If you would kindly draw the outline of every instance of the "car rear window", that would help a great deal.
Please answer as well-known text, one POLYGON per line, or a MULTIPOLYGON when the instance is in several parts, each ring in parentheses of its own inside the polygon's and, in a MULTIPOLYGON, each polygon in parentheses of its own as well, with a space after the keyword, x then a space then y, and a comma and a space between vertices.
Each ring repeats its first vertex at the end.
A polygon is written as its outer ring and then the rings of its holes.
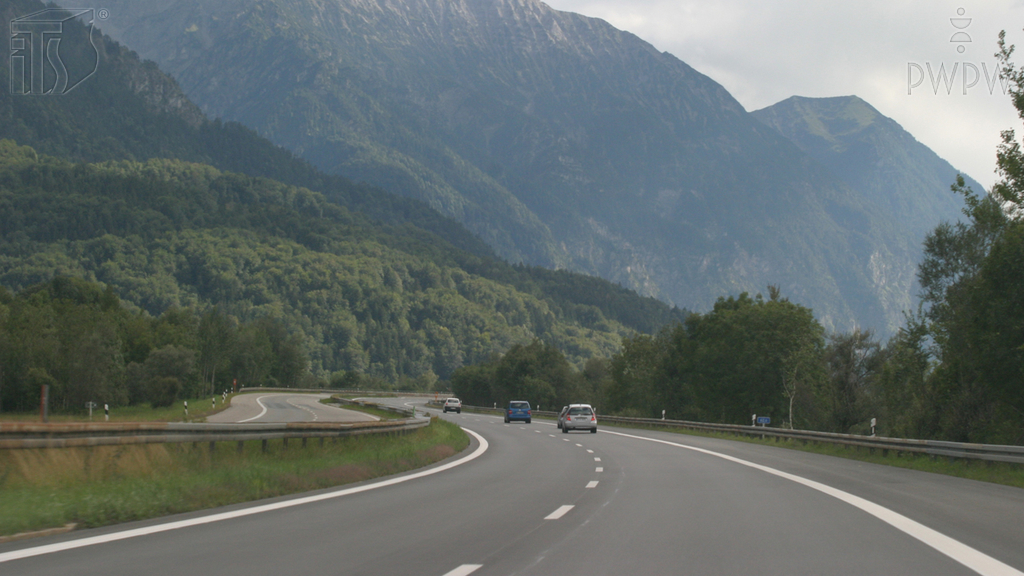
POLYGON ((528 402, 511 402, 510 404, 510 408, 513 409, 529 409, 529 406, 530 407, 528 402))
POLYGON ((592 413, 591 408, 583 407, 574 407, 569 410, 569 415, 591 415, 592 413))

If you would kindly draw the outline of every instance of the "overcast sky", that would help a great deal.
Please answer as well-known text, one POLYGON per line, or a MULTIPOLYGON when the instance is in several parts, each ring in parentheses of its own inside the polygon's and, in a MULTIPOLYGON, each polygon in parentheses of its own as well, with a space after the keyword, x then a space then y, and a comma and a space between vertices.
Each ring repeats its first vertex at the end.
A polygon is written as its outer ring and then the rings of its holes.
POLYGON ((1021 47, 1014 60, 1024 65, 1024 0, 947 1, 943 0, 876 0, 852 2, 801 0, 544 0, 551 7, 606 20, 614 26, 633 33, 663 51, 669 52, 724 86, 750 112, 795 95, 810 97, 857 95, 894 120, 939 155, 989 188, 995 180, 995 149, 1003 129, 1014 128, 1020 138, 1022 124, 997 81, 991 93, 985 75, 994 78, 997 32, 1006 29, 1008 41, 1021 47), (949 91, 938 75, 941 66, 951 84, 949 91), (929 69, 939 86, 935 91, 929 69))

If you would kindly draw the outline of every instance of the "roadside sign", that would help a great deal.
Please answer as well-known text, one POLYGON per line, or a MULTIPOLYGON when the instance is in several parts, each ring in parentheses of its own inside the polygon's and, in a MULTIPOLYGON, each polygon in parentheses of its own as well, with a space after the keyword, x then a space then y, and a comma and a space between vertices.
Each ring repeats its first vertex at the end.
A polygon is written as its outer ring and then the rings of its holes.
POLYGON ((769 424, 771 420, 770 417, 764 416, 759 416, 761 417, 757 417, 757 424, 764 425, 765 425, 769 424))

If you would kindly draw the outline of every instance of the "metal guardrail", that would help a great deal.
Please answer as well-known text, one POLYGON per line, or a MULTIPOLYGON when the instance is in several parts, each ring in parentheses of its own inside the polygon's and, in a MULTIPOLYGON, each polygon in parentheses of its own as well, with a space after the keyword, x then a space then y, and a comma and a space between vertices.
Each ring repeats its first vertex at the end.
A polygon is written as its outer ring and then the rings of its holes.
POLYGON ((375 396, 381 395, 419 397, 432 397, 445 398, 452 395, 450 391, 434 391, 430 392, 408 391, 368 390, 338 389, 320 389, 310 388, 306 389, 275 387, 243 387, 239 389, 239 393, 263 392, 274 393, 313 393, 336 394, 375 396))
MULTIPOLYGON (((817 442, 890 451, 916 453, 939 457, 993 461, 1024 464, 1024 446, 980 444, 930 440, 906 439, 775 428, 755 426, 705 423, 701 422, 608 416, 598 414, 598 421, 613 423, 688 429, 698 431, 790 439, 805 442, 817 442)), ((463 405, 463 409, 502 414, 502 409, 463 405)), ((533 410, 533 415, 556 418, 559 413, 533 410)))
POLYGON ((291 439, 328 438, 353 435, 402 433, 429 425, 429 418, 416 417, 408 410, 362 402, 360 403, 400 413, 408 418, 370 422, 345 423, 337 422, 253 423, 238 424, 212 423, 143 422, 125 423, 66 423, 54 424, 32 423, 0 423, 0 449, 66 448, 75 447, 161 443, 210 442, 233 441, 291 439))

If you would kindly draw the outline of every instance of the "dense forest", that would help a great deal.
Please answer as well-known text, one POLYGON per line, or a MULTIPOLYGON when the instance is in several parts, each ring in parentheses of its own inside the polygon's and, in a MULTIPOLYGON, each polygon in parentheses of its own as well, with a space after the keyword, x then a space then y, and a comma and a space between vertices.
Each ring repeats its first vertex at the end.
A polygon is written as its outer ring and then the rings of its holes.
POLYGON ((56 411, 81 411, 88 401, 116 406, 146 402, 154 406, 167 406, 179 398, 209 397, 231 388, 231 381, 217 375, 232 375, 242 383, 264 383, 283 386, 318 385, 310 373, 303 343, 281 321, 266 316, 241 324, 214 307, 199 315, 193 310, 171 307, 157 317, 124 307, 112 288, 74 278, 58 277, 44 284, 31 286, 14 295, 0 286, 0 410, 24 411, 38 405, 40 386, 50 385, 50 407, 56 411))
MULTIPOLYGON (((236 377, 245 385, 348 382, 381 387, 430 388, 458 368, 539 338, 561 349, 574 365, 615 352, 625 334, 658 328, 684 313, 599 279, 520 266, 461 250, 430 232, 407 223, 384 226, 328 200, 323 194, 263 178, 223 172, 209 166, 173 160, 76 163, 45 156, 9 141, 0 141, 0 282, 18 303, 58 279, 81 278, 117 298, 125 312, 158 319, 176 310, 197 325, 216 309, 218 321, 237 328, 241 337, 254 330, 275 331, 270 342, 284 341, 296 351, 289 359, 301 358, 301 371, 246 368, 234 360, 207 375, 186 371, 178 376, 183 390, 220 389, 236 377)), ((53 373, 44 354, 26 353, 4 363, 0 398, 8 408, 33 405, 34 388, 23 384, 44 371, 70 388, 70 371, 53 373)), ((121 370, 149 361, 144 352, 126 353, 133 345, 121 334, 106 341, 122 355, 121 370)), ((171 345, 192 350, 198 364, 210 363, 205 351, 179 340, 159 343, 150 353, 171 345)), ((7 337, 16 342, 26 316, 8 316, 7 337)), ((102 402, 136 401, 144 396, 111 392, 102 402)), ((274 344, 275 354, 290 348, 274 344)))

